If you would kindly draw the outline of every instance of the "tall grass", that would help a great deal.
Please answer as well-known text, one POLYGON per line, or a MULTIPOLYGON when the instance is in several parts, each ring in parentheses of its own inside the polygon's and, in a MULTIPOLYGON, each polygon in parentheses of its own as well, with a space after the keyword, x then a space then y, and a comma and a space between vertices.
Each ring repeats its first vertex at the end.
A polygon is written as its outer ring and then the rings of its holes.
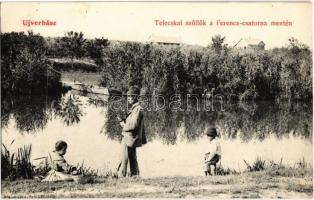
POLYGON ((306 162, 304 158, 301 159, 292 166, 286 165, 283 164, 283 159, 282 159, 277 163, 273 161, 268 162, 260 157, 259 157, 253 162, 252 166, 244 160, 247 166, 248 171, 251 172, 260 171, 264 171, 269 175, 274 176, 295 177, 300 177, 313 176, 312 165, 306 162))
POLYGON ((34 174, 34 172, 30 157, 31 155, 32 146, 30 145, 28 146, 23 146, 23 148, 18 148, 18 151, 16 159, 16 165, 15 163, 16 169, 17 177, 26 179, 30 179, 33 178, 34 174))
POLYGON ((236 170, 228 168, 222 166, 221 163, 217 165, 216 168, 216 175, 225 175, 223 176, 228 175, 234 174, 238 174, 240 173, 236 171, 236 170))
POLYGON ((48 161, 48 157, 43 157, 39 158, 33 160, 38 160, 42 159, 44 161, 40 162, 41 163, 37 166, 36 166, 34 170, 35 170, 35 173, 37 176, 42 178, 46 176, 51 169, 51 166, 48 161))
POLYGON ((312 165, 306 162, 304 158, 302 159, 301 159, 292 166, 283 165, 281 159, 280 163, 276 163, 271 161, 268 168, 267 167, 266 173, 273 176, 276 175, 276 176, 293 177, 312 177, 313 175, 313 170, 312 165))
MULTIPOLYGON (((11 153, 6 147, 3 143, 2 147, 1 156, 1 180, 8 178, 8 179, 12 179, 14 175, 14 160, 15 156, 14 152, 12 155, 11 153)), ((11 143, 12 144, 14 141, 11 143)))
POLYGON ((84 166, 84 161, 80 164, 78 163, 76 167, 76 168, 78 172, 78 174, 80 174, 84 176, 98 176, 98 170, 93 169, 90 167, 88 167, 84 166))
POLYGON ((249 165, 244 159, 245 164, 246 164, 248 169, 250 172, 255 171, 261 171, 265 169, 266 167, 266 161, 261 159, 261 157, 257 157, 257 158, 252 165, 249 165))
POLYGON ((32 179, 34 176, 35 172, 33 166, 31 162, 31 154, 32 146, 30 145, 24 146, 18 149, 16 153, 11 153, 3 143, 2 147, 1 156, 1 179, 3 180, 7 179, 11 180, 22 179, 32 179))

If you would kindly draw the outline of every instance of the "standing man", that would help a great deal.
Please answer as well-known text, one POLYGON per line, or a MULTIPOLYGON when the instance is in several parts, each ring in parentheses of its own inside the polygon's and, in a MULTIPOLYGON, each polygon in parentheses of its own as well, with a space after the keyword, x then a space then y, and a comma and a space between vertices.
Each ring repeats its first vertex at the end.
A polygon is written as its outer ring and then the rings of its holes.
POLYGON ((139 168, 137 160, 136 152, 136 148, 141 146, 147 142, 144 127, 144 117, 142 108, 138 102, 139 94, 140 93, 139 88, 135 87, 136 86, 131 86, 127 92, 127 96, 128 108, 131 107, 128 112, 127 116, 128 117, 124 120, 119 119, 122 127, 122 133, 123 137, 122 142, 122 159, 120 164, 118 168, 118 177, 125 177, 127 173, 128 162, 130 162, 130 175, 135 176, 139 175, 139 168))

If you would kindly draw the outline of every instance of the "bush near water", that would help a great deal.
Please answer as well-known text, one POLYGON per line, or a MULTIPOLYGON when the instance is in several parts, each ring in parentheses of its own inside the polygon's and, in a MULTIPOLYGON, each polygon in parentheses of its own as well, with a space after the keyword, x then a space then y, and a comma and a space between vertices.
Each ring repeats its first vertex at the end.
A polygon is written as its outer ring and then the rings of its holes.
POLYGON ((25 33, 23 32, 12 32, 10 33, 1 33, 1 94, 5 95, 9 93, 14 94, 32 94, 45 93, 48 89, 49 91, 56 90, 60 90, 61 85, 59 82, 60 78, 60 74, 48 70, 49 65, 46 53, 48 48, 46 40, 41 36, 32 32, 25 33))

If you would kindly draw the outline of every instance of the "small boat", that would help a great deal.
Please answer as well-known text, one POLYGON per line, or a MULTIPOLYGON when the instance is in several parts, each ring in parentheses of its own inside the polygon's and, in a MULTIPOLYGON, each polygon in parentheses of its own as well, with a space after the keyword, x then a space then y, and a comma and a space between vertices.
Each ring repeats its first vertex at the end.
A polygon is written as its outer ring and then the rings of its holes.
POLYGON ((109 94, 112 96, 121 96, 122 94, 122 92, 118 90, 110 88, 109 89, 109 94))
POLYGON ((103 94, 84 92, 77 90, 72 90, 71 93, 77 95, 87 97, 93 102, 98 104, 99 103, 108 102, 110 97, 109 95, 103 94))

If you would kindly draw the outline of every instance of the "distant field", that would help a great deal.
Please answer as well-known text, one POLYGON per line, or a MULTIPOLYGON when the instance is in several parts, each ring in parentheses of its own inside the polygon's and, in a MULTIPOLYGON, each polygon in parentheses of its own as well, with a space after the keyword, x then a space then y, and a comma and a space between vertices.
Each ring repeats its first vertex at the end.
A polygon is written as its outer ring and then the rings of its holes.
POLYGON ((61 79, 61 81, 65 81, 72 82, 76 81, 81 82, 87 84, 89 84, 98 85, 101 78, 101 74, 97 73, 93 73, 77 72, 62 72, 61 79))

